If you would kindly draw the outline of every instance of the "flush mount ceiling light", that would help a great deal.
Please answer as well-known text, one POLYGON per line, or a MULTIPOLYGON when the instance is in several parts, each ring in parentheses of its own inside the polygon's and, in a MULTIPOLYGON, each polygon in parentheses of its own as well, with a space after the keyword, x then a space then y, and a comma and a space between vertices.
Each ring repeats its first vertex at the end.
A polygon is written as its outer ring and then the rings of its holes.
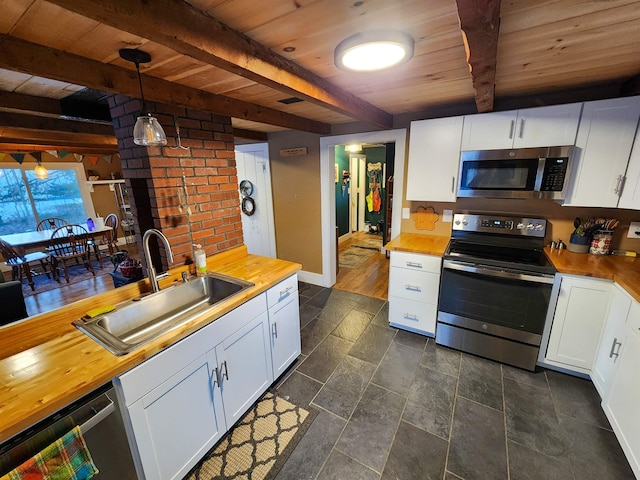
POLYGON ((36 164, 36 165, 34 169, 34 173, 37 179, 43 180, 48 178, 49 176, 48 170, 43 166, 41 165, 41 161, 37 159, 36 164))
POLYGON ((414 41, 412 37, 404 33, 395 31, 374 31, 355 34, 339 43, 334 52, 334 60, 337 67, 344 70, 360 72, 366 72, 382 70, 401 64, 412 58, 414 50, 414 41))
POLYGON ((362 145, 360 144, 350 144, 345 146, 345 151, 351 153, 357 153, 362 152, 362 145))
POLYGON ((148 111, 144 97, 139 65, 142 63, 147 63, 151 61, 151 56, 146 52, 136 49, 125 49, 118 50, 120 57, 135 64, 138 78, 142 103, 141 111, 135 123, 133 134, 135 144, 143 146, 161 146, 166 145, 167 141, 165 133, 162 127, 156 118, 148 111))

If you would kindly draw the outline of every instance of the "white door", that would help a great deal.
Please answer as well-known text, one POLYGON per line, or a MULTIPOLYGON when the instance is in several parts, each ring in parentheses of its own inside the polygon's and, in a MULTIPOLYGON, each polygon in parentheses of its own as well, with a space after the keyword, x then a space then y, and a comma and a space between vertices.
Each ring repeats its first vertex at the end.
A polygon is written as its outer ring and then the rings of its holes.
POLYGON ((253 215, 241 214, 244 240, 249 253, 271 257, 276 257, 276 250, 273 207, 268 149, 268 143, 237 145, 235 149, 239 184, 243 180, 249 180, 253 185, 253 192, 250 196, 255 203, 255 209, 253 215))
POLYGON ((366 156, 358 154, 350 154, 350 173, 351 177, 350 182, 350 224, 352 232, 360 231, 364 230, 364 213, 365 198, 364 187, 366 179, 365 172, 365 166, 366 156))

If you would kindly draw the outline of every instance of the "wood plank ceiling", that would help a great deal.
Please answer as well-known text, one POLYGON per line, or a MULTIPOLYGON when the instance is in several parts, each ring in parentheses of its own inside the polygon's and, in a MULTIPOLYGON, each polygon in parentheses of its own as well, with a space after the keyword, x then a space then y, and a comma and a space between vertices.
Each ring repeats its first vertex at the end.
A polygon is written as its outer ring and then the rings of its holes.
MULTIPOLYGON (((120 48, 140 48, 151 54, 153 62, 141 66, 145 95, 151 100, 206 110, 231 116, 235 128, 261 132, 294 129, 329 135, 332 125, 360 121, 374 128, 393 128, 399 115, 428 118, 431 110, 442 106, 475 103, 478 111, 493 111, 495 99, 547 93, 590 85, 624 82, 640 74, 640 0, 349 0, 199 0, 13 0, 0 0, 0 142, 19 141, 20 131, 40 128, 61 128, 57 124, 28 121, 23 113, 56 116, 55 100, 65 98, 86 87, 138 97, 138 87, 133 65, 118 58, 120 48), (387 28, 407 33, 415 39, 415 58, 397 69, 379 73, 357 74, 340 71, 333 63, 334 47, 353 33, 387 28), (284 104, 279 101, 293 96, 301 99, 298 103, 284 104)), ((94 124, 86 135, 99 135, 94 124)))

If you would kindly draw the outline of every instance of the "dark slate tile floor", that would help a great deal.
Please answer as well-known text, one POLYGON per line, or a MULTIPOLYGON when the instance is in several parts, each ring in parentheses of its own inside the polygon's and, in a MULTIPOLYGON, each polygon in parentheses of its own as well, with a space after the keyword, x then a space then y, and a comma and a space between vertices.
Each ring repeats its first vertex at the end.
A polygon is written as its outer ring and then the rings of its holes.
POLYGON ((301 283, 299 287, 302 347, 303 353, 294 366, 277 385, 278 394, 300 405, 310 405, 320 413, 279 473, 275 480, 423 480, 427 479, 462 480, 480 479, 501 480, 605 480, 634 479, 633 474, 600 406, 599 396, 589 381, 548 370, 532 373, 438 346, 432 339, 390 327, 388 323, 388 304, 377 299, 301 283))

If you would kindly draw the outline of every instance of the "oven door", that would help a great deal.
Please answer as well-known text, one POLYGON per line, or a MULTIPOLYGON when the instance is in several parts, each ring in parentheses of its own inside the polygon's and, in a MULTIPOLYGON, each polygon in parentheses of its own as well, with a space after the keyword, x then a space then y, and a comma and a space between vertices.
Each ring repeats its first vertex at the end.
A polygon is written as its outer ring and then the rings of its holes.
POLYGON ((535 346, 540 345, 553 285, 554 275, 525 272, 450 260, 444 260, 438 307, 438 321, 447 324, 535 346))

